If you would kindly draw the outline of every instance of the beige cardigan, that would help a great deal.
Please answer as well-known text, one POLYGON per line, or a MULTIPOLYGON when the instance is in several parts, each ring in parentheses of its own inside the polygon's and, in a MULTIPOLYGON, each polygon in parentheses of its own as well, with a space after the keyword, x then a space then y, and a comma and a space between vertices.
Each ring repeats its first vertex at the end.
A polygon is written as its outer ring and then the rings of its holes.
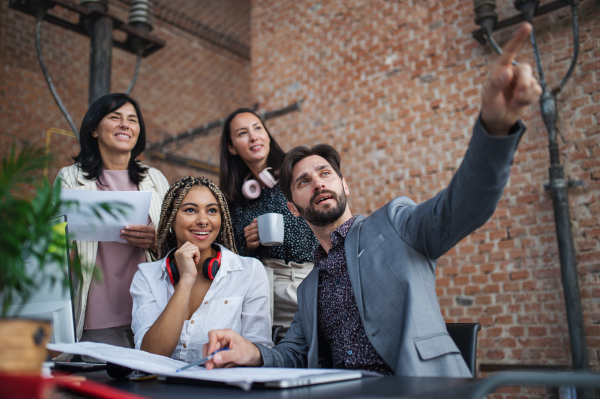
MULTIPOLYGON (((161 172, 156 169, 150 167, 146 175, 140 183, 139 188, 140 191, 151 191, 152 195, 149 214, 153 227, 157 228, 160 220, 160 215, 163 199, 170 186, 167 180, 161 172)), ((91 267, 86 269, 83 274, 83 281, 79 281, 79 286, 76 288, 74 300, 74 311, 77 342, 81 339, 85 319, 85 315, 89 290, 91 283, 92 271, 91 267)), ((77 164, 61 169, 54 184, 61 178, 61 189, 89 190, 97 191, 96 180, 87 179, 84 175, 84 173, 77 164)), ((98 246, 98 242, 80 242, 76 242, 80 259, 83 265, 94 265, 96 260, 98 246)), ((148 262, 153 261, 150 251, 146 250, 146 258, 148 262)))

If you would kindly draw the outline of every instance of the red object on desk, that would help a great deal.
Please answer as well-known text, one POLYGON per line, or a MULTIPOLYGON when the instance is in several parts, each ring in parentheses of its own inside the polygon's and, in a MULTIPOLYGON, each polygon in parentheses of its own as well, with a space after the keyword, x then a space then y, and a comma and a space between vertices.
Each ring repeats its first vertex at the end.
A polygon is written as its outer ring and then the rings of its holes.
POLYGON ((12 374, 0 373, 0 399, 42 399, 49 398, 52 394, 58 390, 65 390, 69 392, 77 393, 91 398, 104 399, 144 399, 145 397, 129 393, 95 382, 87 380, 83 377, 75 376, 59 376, 52 378, 43 378, 39 376, 16 375, 12 374))

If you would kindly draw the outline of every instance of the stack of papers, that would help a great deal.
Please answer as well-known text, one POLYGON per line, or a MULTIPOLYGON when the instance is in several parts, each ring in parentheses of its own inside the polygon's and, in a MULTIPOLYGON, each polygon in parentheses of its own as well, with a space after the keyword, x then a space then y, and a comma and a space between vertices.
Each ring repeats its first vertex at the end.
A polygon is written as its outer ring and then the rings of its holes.
POLYGON ((82 342, 73 344, 48 344, 47 348, 51 350, 73 354, 89 356, 108 362, 153 374, 170 377, 187 378, 207 381, 220 382, 239 387, 249 391, 253 383, 264 383, 283 380, 303 378, 309 376, 347 372, 347 370, 317 369, 273 368, 252 368, 248 367, 238 368, 230 368, 207 370, 200 367, 195 367, 176 373, 176 370, 187 365, 187 363, 147 352, 105 344, 89 342, 82 342))
POLYGON ((92 191, 63 189, 60 197, 64 201, 72 201, 77 204, 63 208, 61 212, 67 216, 69 238, 76 241, 113 241, 126 243, 125 239, 120 239, 120 230, 127 225, 146 225, 147 223, 152 194, 150 191, 92 191), (106 212, 99 207, 100 204, 113 204, 113 216, 106 212), (102 215, 101 220, 94 213, 94 209, 102 215))

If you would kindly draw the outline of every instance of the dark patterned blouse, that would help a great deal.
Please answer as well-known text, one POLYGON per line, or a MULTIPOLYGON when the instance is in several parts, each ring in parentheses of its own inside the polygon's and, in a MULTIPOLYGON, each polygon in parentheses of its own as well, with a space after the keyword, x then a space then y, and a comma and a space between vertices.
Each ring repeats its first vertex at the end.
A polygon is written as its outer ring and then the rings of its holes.
POLYGON ((244 197, 239 201, 230 206, 230 210, 237 249, 240 255, 244 256, 255 257, 259 259, 268 258, 280 259, 287 263, 291 261, 296 263, 313 262, 312 256, 314 249, 318 246, 318 242, 312 231, 302 217, 294 217, 287 207, 287 200, 278 184, 271 188, 266 187, 262 188, 261 195, 256 199, 250 200, 244 197), (260 245, 256 250, 247 250, 244 232, 244 228, 250 224, 254 219, 266 213, 278 213, 283 214, 284 222, 284 241, 282 245, 269 247, 260 245))
POLYGON ((325 339, 329 349, 333 368, 344 369, 362 369, 376 372, 385 375, 394 375, 393 371, 385 362, 377 352, 368 339, 358 309, 348 272, 344 246, 347 233, 358 216, 354 216, 331 233, 332 248, 327 254, 320 245, 314 252, 315 267, 319 269, 318 302, 317 306, 319 339, 325 339))

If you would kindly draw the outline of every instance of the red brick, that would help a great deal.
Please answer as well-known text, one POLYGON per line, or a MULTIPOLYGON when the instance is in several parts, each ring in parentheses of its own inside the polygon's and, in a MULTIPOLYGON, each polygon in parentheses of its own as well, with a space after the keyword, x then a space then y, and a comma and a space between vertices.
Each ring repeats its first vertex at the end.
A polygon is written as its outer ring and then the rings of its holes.
POLYGON ((509 279, 509 273, 492 273, 491 276, 492 281, 497 282, 508 281, 509 279))
POLYGON ((531 326, 528 328, 528 332, 530 336, 545 336, 547 333, 547 328, 545 327, 541 327, 531 326))
POLYGON ((482 305, 491 304, 492 302, 492 297, 488 295, 481 295, 476 297, 474 303, 478 305, 482 305))
MULTIPOLYGON (((142 61, 142 69, 133 96, 140 100, 151 142, 225 116, 238 107, 258 105, 260 111, 282 108, 304 97, 303 110, 266 121, 270 131, 285 151, 295 146, 329 143, 342 152, 343 171, 350 188, 349 204, 354 214, 369 215, 398 195, 406 195, 418 203, 434 197, 455 175, 471 137, 471 128, 479 111, 479 98, 485 79, 498 57, 467 35, 476 29, 470 5, 451 1, 437 3, 401 2, 322 2, 317 5, 292 0, 234 2, 241 10, 231 11, 229 1, 208 7, 211 25, 249 41, 252 59, 246 60, 158 19, 154 33, 168 42, 166 47, 142 61)), ((528 128, 520 143, 503 196, 491 219, 438 260, 436 291, 445 316, 453 321, 473 318, 490 327, 504 326, 503 335, 479 352, 478 363, 568 364, 570 353, 549 351, 543 343, 569 342, 551 197, 542 187, 548 180, 547 134, 536 103, 521 117, 528 128), (507 348, 509 340, 529 336, 531 327, 547 329, 545 336, 535 336, 527 348, 507 348), (453 300, 460 295, 473 296, 474 306, 462 307, 453 300)), ((596 18, 581 19, 582 49, 573 76, 559 96, 557 128, 566 178, 584 180, 585 187, 568 191, 589 350, 592 368, 600 368, 599 290, 589 276, 600 274, 600 128, 598 118, 600 99, 598 30, 596 18)), ((1 3, 0 8, 0 59, 0 128, 0 150, 8 148, 13 138, 45 146, 45 132, 51 127, 68 128, 60 113, 53 104, 35 58, 33 20, 1 3)), ((78 125, 86 110, 89 39, 49 24, 44 31, 44 55, 58 90, 78 125)), ((568 66, 572 50, 570 24, 555 22, 570 12, 564 9, 539 18, 539 24, 554 27, 540 38, 549 87, 555 87, 568 66)), ((218 164, 218 130, 168 151, 218 164)), ((128 85, 134 65, 134 56, 117 49, 114 53, 112 90, 121 91, 128 85)), ((56 164, 48 170, 51 181, 60 167, 71 164, 79 145, 74 140, 61 142, 56 164)), ((143 160, 162 170, 170 181, 203 172, 149 159, 143 160)), ((522 399, 545 395, 516 387, 496 395, 504 399, 522 399)), ((197 8, 207 7, 174 1, 173 6, 201 21, 197 8)), ((128 2, 111 2, 111 13, 126 19, 128 2)), ((595 15, 597 2, 580 2, 581 15, 595 15)), ((497 5, 500 15, 513 15, 513 3, 504 0, 497 5)), ((529 43, 518 55, 518 61, 534 63, 529 43)), ((500 44, 505 43, 514 29, 495 33, 500 44)))
POLYGON ((515 327, 510 327, 508 330, 509 334, 514 337, 518 337, 524 335, 524 331, 525 331, 524 327, 520 326, 513 326, 515 327))
POLYGON ((490 315, 495 314, 495 315, 500 314, 502 314, 504 311, 504 307, 502 306, 488 306, 486 310, 486 313, 490 315))
POLYGON ((525 270, 515 270, 510 273, 510 279, 513 280, 520 280, 524 279, 529 278, 529 271, 525 270))

